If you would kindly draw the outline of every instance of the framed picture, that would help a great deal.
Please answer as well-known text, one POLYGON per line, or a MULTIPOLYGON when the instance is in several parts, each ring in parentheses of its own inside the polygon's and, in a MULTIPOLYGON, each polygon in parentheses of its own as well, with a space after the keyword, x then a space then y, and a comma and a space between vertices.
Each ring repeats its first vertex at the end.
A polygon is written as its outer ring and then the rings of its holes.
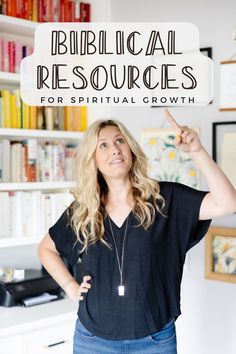
POLYGON ((202 47, 204 48, 200 48, 200 52, 204 55, 212 59, 212 47, 202 47))
MULTIPOLYGON (((170 181, 182 183, 199 190, 200 180, 199 172, 194 163, 190 155, 176 148, 174 142, 176 135, 176 131, 171 128, 149 128, 141 131, 141 146, 148 159, 148 176, 159 181, 170 181)), ((199 133, 199 129, 195 128, 194 129, 199 133)))
POLYGON ((219 110, 222 111, 231 111, 236 110, 236 61, 222 61, 220 67, 220 99, 219 110))
MULTIPOLYGON (((212 52, 213 54, 212 49, 212 47, 202 47, 204 48, 200 48, 200 52, 204 55, 212 59, 212 52)), ((212 100, 208 103, 211 104, 213 103, 213 100, 212 100)))
POLYGON ((212 152, 213 158, 234 186, 236 189, 236 121, 229 121, 225 122, 213 122, 213 147, 212 152))
POLYGON ((205 278, 210 279, 236 283, 236 229, 234 228, 211 227, 208 232, 205 239, 205 278))

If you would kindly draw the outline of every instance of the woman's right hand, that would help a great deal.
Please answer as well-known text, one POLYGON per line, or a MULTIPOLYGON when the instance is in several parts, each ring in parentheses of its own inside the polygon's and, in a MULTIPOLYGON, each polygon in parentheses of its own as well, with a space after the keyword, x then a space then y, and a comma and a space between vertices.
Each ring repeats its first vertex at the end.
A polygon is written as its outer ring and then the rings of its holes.
POLYGON ((75 281, 72 282, 68 284, 65 290, 70 299, 75 300, 83 300, 84 297, 80 294, 88 292, 91 287, 91 284, 87 282, 91 279, 91 276, 87 275, 83 277, 83 281, 80 285, 75 281))

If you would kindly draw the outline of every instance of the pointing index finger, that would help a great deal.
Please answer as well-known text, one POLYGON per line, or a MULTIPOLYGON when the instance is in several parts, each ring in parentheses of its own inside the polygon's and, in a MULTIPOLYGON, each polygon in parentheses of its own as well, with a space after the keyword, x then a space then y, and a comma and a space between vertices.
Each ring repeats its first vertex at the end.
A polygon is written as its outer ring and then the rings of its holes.
POLYGON ((174 127, 174 128, 179 130, 180 129, 181 129, 180 125, 178 125, 178 124, 170 113, 168 109, 166 108, 165 107, 164 112, 165 118, 168 120, 172 127, 174 127))

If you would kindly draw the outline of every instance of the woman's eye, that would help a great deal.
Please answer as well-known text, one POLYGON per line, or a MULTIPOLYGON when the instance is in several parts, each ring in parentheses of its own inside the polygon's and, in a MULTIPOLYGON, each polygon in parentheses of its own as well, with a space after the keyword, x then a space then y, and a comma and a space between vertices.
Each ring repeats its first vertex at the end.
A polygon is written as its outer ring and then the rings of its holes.
POLYGON ((124 143, 124 139, 120 138, 116 140, 119 142, 124 143))
POLYGON ((102 148, 106 146, 105 145, 107 144, 103 143, 99 146, 102 148))

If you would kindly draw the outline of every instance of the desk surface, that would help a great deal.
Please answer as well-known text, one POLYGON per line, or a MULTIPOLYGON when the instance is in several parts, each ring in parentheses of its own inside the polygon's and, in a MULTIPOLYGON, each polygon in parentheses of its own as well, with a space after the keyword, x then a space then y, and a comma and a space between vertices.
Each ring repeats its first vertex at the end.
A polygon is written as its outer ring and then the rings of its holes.
POLYGON ((11 335, 23 332, 30 330, 39 328, 45 325, 49 325, 55 323, 55 320, 59 322, 66 320, 76 320, 78 307, 78 302, 67 298, 58 300, 48 303, 34 306, 30 307, 23 307, 19 306, 13 307, 4 307, 0 306, 0 337, 11 335))

